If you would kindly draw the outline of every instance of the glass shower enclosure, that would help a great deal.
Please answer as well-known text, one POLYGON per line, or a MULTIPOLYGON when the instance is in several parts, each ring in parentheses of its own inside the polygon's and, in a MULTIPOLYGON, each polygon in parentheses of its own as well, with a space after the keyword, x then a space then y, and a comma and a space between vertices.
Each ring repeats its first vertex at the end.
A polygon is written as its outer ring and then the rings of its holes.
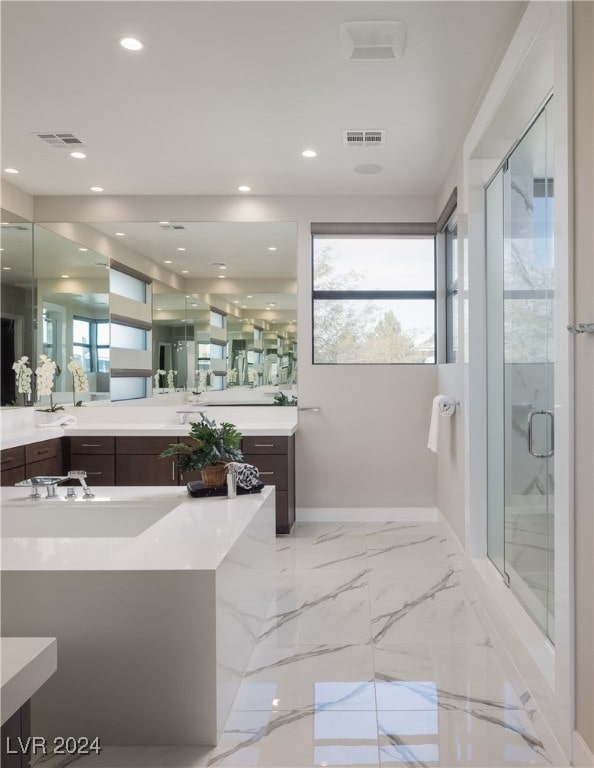
POLYGON ((515 594, 545 633, 553 642, 554 592, 554 408, 553 375, 554 249, 553 244, 554 197, 552 119, 550 99, 485 189, 486 221, 487 337, 487 472, 488 555, 515 594))

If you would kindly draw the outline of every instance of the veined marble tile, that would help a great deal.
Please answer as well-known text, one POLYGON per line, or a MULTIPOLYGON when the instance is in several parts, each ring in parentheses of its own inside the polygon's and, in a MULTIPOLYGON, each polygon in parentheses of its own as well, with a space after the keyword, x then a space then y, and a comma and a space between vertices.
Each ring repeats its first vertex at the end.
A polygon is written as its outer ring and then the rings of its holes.
POLYGON ((411 766, 466 766, 470 768, 499 768, 503 766, 548 766, 552 764, 543 745, 529 720, 523 713, 514 712, 503 715, 484 706, 468 713, 435 711, 415 713, 407 712, 378 712, 380 742, 381 765, 400 764, 411 766))
POLYGON ((364 543, 360 544, 331 543, 314 546, 296 546, 291 550, 285 549, 277 553, 277 570, 312 571, 325 572, 329 570, 347 569, 354 573, 367 567, 367 550, 364 543))
POLYGON ((372 616, 382 615, 400 607, 407 603, 412 603, 417 601, 445 599, 450 600, 462 600, 467 597, 464 590, 460 572, 455 570, 447 563, 440 568, 436 567, 424 569, 400 569, 396 571, 383 569, 379 570, 370 569, 368 576, 372 616))
POLYGON ((257 643, 296 644, 342 643, 346 637, 353 644, 369 643, 370 633, 369 594, 366 568, 353 575, 351 572, 330 571, 323 577, 316 573, 302 571, 291 587, 280 587, 275 597, 257 643))
POLYGON ((465 600, 434 600, 429 593, 415 601, 394 606, 392 610, 372 617, 372 644, 394 643, 425 642, 429 637, 438 642, 474 644, 487 642, 487 636, 470 603, 465 600))
POLYGON ((371 569, 395 569, 409 567, 417 569, 422 569, 426 567, 440 567, 448 565, 448 555, 439 535, 428 532, 424 534, 408 535, 387 538, 376 548, 368 545, 368 564, 371 569))
POLYGON ((464 710, 480 705, 488 705, 495 708, 531 711, 525 705, 531 701, 526 689, 517 678, 512 680, 506 673, 494 649, 489 645, 428 643, 411 645, 380 645, 375 647, 373 653, 375 666, 378 709, 384 710, 413 708, 406 705, 410 693, 425 694, 432 685, 435 699, 440 701, 455 709, 464 710), (420 685, 426 686, 419 693, 413 686, 420 685))
POLYGON ((346 710, 375 710, 376 706, 372 649, 370 645, 336 645, 298 646, 263 645, 256 648, 235 700, 234 707, 241 710, 279 710, 296 709, 310 706, 317 710, 331 709, 346 710))
POLYGON ((301 544, 315 545, 332 543, 341 543, 355 537, 364 537, 366 532, 366 527, 365 523, 335 522, 307 523, 297 522, 295 526, 296 536, 297 541, 301 544))
POLYGON ((208 766, 233 766, 244 768, 251 766, 291 767, 318 766, 366 766, 376 768, 379 764, 376 712, 313 712, 307 708, 273 713, 235 711, 229 719, 221 741, 212 754, 208 762, 208 766))

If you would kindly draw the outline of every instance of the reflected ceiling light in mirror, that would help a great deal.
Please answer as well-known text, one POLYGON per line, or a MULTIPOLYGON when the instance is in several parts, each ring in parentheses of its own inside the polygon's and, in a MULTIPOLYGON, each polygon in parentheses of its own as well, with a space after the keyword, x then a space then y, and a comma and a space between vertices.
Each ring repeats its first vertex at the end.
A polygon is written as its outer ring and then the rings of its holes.
POLYGON ((103 192, 104 190, 102 187, 98 186, 91 186, 90 189, 91 191, 96 192, 103 192))
POLYGON ((125 37, 120 39, 120 45, 127 50, 135 52, 142 50, 144 48, 144 44, 137 38, 131 37, 125 37))
POLYGON ((78 250, 80 252, 88 252, 88 248, 84 247, 79 247, 78 250))
POLYGON ((158 224, 164 226, 169 225, 170 222, 168 221, 159 221, 158 224))
POLYGON ((253 298, 253 295, 246 295, 246 298, 250 299, 253 298))
POLYGON ((250 192, 252 188, 246 185, 242 185, 238 187, 238 191, 244 193, 250 192))
POLYGON ((301 153, 303 157, 308 158, 313 158, 317 156, 317 152, 315 150, 311 149, 306 149, 301 153))
POLYGON ((164 264, 170 264, 173 262, 170 260, 164 260, 164 264))
POLYGON ((224 275, 218 275, 218 278, 220 279, 224 279, 227 277, 224 275))
POLYGON ((269 246, 268 249, 270 251, 276 251, 277 249, 277 247, 273 246, 269 246))
POLYGON ((84 159, 86 158, 86 154, 82 152, 78 151, 70 152, 70 156, 75 159, 84 159))
POLYGON ((4 168, 4 172, 11 174, 18 174, 20 171, 18 169, 7 167, 9 168, 4 168))
POLYGON ((61 277, 61 278, 66 279, 68 279, 70 276, 66 274, 62 274, 61 277))
POLYGON ((12 268, 9 266, 5 266, 1 268, 6 271, 10 271, 12 268))
POLYGON ((182 270, 183 275, 184 274, 188 274, 189 272, 189 270, 182 270))
POLYGON ((126 236, 125 235, 125 233, 123 232, 115 232, 115 236, 122 237, 126 236))

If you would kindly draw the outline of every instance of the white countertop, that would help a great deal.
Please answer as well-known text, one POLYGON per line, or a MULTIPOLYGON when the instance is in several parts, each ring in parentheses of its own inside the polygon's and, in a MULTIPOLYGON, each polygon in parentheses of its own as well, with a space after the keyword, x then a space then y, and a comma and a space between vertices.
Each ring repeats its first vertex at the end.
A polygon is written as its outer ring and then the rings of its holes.
POLYGON ((68 408, 67 413, 77 418, 77 424, 72 426, 47 428, 33 426, 34 409, 19 409, 20 413, 24 411, 30 422, 11 423, 9 411, 4 413, 2 435, 0 448, 6 449, 66 435, 95 436, 109 435, 122 436, 181 436, 189 434, 189 423, 179 425, 179 410, 189 410, 188 421, 199 420, 201 410, 209 418, 219 422, 232 422, 243 436, 289 436, 296 433, 298 425, 298 415, 296 407, 249 406, 203 406, 180 405, 155 408, 105 406, 101 408, 68 408))
POLYGON ((52 514, 52 508, 68 507, 86 514, 96 505, 97 515, 106 503, 123 504, 121 515, 128 514, 124 504, 129 501, 142 508, 144 499, 146 508, 156 504, 170 505, 173 509, 138 534, 100 537, 65 537, 59 533, 53 537, 41 536, 2 538, 2 571, 73 571, 114 571, 213 570, 217 568, 264 501, 274 492, 274 486, 266 486, 260 494, 246 494, 230 500, 226 497, 190 498, 183 487, 95 487, 96 498, 91 500, 62 501, 43 498, 33 501, 27 498, 27 488, 6 487, 1 489, 2 516, 11 514, 11 510, 20 509, 25 514, 52 514))
POLYGON ((55 638, 32 637, 4 637, 0 639, 1 669, 1 705, 2 715, 1 720, 3 724, 27 701, 56 670, 57 666, 57 644, 55 638))

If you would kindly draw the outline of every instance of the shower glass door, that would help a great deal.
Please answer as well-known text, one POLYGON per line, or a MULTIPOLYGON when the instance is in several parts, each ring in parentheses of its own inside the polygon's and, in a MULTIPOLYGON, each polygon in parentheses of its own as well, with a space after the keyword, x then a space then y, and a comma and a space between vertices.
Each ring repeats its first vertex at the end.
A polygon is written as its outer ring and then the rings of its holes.
POLYGON ((551 110, 549 101, 486 190, 487 221, 488 393, 488 552, 512 590, 544 631, 553 639, 554 505, 553 315, 554 303, 553 199, 551 110))

